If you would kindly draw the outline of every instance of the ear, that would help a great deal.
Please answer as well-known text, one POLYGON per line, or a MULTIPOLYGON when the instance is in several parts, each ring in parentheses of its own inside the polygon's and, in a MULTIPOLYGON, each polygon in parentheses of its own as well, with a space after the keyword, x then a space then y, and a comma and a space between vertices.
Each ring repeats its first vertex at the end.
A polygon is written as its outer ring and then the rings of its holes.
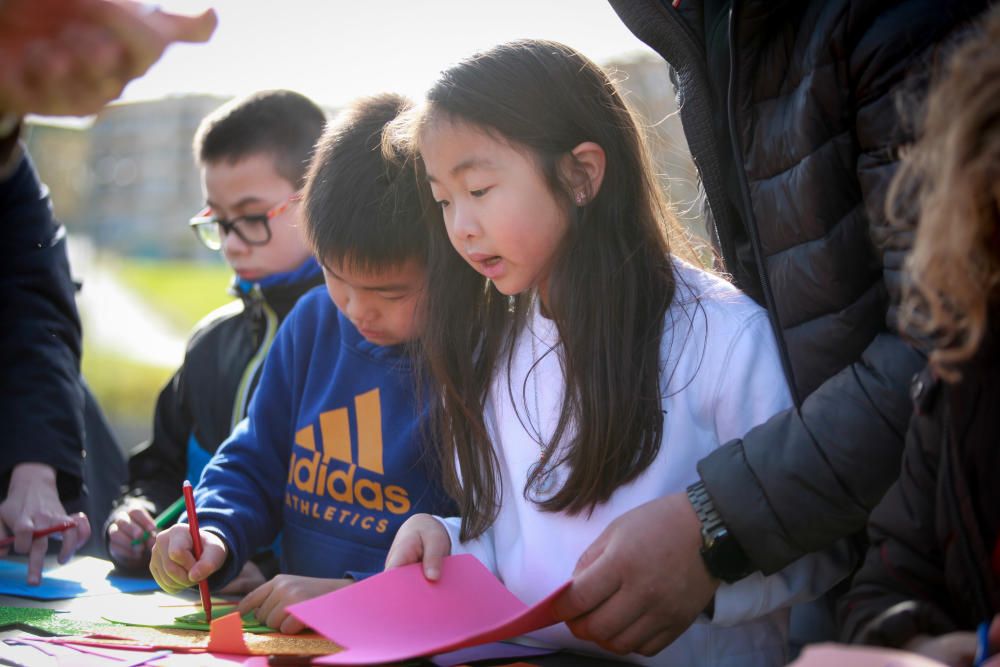
POLYGON ((567 160, 567 173, 568 179, 574 191, 574 196, 579 206, 588 203, 597 195, 603 181, 606 163, 606 156, 602 147, 594 142, 589 141, 578 144, 570 153, 571 158, 567 160))

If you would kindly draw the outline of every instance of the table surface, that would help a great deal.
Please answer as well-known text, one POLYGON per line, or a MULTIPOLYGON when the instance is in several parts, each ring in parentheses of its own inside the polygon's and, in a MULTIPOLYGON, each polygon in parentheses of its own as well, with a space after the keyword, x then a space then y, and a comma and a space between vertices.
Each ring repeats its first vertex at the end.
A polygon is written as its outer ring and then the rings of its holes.
MULTIPOLYGON (((159 607, 168 608, 170 614, 177 616, 201 609, 198 588, 191 588, 174 595, 160 591, 136 593, 116 593, 87 596, 58 600, 41 600, 0 594, 0 606, 43 608, 65 611, 75 620, 101 621, 109 609, 113 609, 116 617, 128 618, 139 611, 159 607)), ((523 658, 522 662, 543 667, 596 667, 600 665, 619 665, 624 664, 613 660, 560 652, 551 655, 523 658)), ((25 631, 18 629, 0 629, 0 640, 25 635, 25 631)), ((506 665, 519 660, 507 660, 476 662, 476 665, 506 665)), ((240 597, 213 595, 213 602, 224 599, 235 602, 240 597)), ((58 565, 54 556, 46 557, 46 570, 58 565)), ((156 661, 155 665, 169 665, 169 659, 156 661)), ((23 558, 16 556, 7 556, 13 559, 23 558)))

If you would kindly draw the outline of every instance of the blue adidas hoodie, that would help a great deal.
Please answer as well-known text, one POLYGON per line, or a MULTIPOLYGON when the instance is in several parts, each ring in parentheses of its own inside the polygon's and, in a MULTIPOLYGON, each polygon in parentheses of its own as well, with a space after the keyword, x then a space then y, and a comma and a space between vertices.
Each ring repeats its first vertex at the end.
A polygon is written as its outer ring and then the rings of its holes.
POLYGON ((304 294, 281 326, 268 356, 246 419, 241 422, 208 463, 195 492, 200 527, 218 533, 230 546, 230 558, 209 580, 213 587, 222 586, 236 576, 250 555, 281 533, 281 572, 307 576, 342 578, 349 572, 380 572, 396 531, 409 515, 420 512, 441 514, 453 509, 438 484, 432 454, 424 449, 420 420, 425 413, 416 403, 413 367, 400 346, 384 347, 367 342, 333 304, 323 286, 304 294))

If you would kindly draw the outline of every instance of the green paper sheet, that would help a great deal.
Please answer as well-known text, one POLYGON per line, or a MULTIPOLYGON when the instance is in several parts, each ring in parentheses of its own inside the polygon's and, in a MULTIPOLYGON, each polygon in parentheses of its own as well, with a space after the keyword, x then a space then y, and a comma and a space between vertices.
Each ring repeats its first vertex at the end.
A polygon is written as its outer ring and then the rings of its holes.
MULTIPOLYGON (((157 622, 116 619, 105 616, 104 618, 110 622, 116 624, 141 627, 166 628, 193 630, 208 632, 210 628, 205 619, 204 609, 195 612, 175 617, 172 622, 157 622)), ((265 625, 260 624, 252 612, 242 616, 243 626, 244 631, 257 634, 271 633, 276 631, 265 625)), ((236 605, 213 606, 213 618, 219 618, 236 610, 236 605)))
POLYGON ((71 618, 67 614, 50 609, 22 607, 12 607, 0 606, 0 629, 15 628, 47 636, 61 636, 86 635, 108 631, 108 625, 71 618))

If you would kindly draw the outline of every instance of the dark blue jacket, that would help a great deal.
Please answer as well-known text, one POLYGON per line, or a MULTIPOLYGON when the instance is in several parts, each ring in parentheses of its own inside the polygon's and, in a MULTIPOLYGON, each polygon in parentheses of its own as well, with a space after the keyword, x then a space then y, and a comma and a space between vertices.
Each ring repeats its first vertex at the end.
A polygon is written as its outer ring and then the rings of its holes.
POLYGON ((71 279, 66 252, 65 229, 53 219, 47 189, 41 184, 29 158, 25 155, 8 179, 0 181, 0 424, 4 424, 0 442, 0 496, 6 492, 12 467, 25 461, 49 464, 57 471, 57 485, 63 502, 79 497, 82 491, 83 466, 84 396, 80 380, 81 326, 75 303, 75 286, 71 279))

